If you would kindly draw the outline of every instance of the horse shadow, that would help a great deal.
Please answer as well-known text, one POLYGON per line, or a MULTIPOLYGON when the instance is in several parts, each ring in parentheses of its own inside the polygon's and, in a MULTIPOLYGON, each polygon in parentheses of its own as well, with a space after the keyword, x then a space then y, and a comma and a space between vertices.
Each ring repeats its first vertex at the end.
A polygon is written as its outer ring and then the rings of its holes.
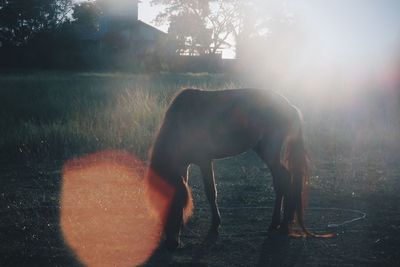
MULTIPOLYGON (((301 262, 302 249, 297 247, 297 251, 293 251, 293 247, 291 245, 292 238, 287 235, 280 233, 277 231, 271 231, 267 236, 261 245, 259 252, 260 256, 256 265, 262 267, 268 266, 272 267, 279 266, 293 266, 301 262)), ((144 266, 148 267, 155 266, 207 266, 207 257, 212 251, 217 239, 215 236, 209 235, 201 242, 202 243, 189 245, 180 249, 182 253, 187 255, 192 259, 185 262, 177 262, 173 260, 173 253, 168 252, 164 245, 161 244, 144 266)))
POLYGON ((312 249, 315 248, 315 244, 310 237, 294 237, 280 233, 276 231, 273 231, 268 234, 261 247, 260 253, 260 257, 257 266, 271 266, 269 267, 282 266, 288 267, 295 266, 307 266, 315 264, 313 256, 312 249))
POLYGON ((212 250, 218 238, 219 237, 213 234, 208 234, 202 242, 198 244, 188 244, 181 248, 179 248, 179 252, 188 255, 192 259, 185 262, 178 262, 174 261, 173 256, 174 252, 169 252, 164 242, 161 242, 150 258, 148 260, 143 266, 145 267, 168 266, 178 266, 182 267, 187 266, 196 266, 200 267, 204 266, 208 266, 207 264, 202 262, 212 250))
POLYGON ((268 233, 267 237, 264 241, 261 246, 260 253, 260 257, 257 266, 272 266, 270 267, 279 266, 283 266, 283 263, 289 258, 290 244, 291 238, 287 235, 282 234, 276 231, 272 231, 268 233))

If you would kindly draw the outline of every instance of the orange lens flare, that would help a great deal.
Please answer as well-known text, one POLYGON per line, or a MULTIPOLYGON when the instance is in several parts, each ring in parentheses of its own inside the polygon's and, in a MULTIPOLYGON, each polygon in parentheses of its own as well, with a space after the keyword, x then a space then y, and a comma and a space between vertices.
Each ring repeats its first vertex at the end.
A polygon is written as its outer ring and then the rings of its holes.
MULTIPOLYGON (((97 153, 72 160, 66 163, 63 170, 63 177, 61 201, 60 222, 62 231, 65 241, 82 263, 88 266, 134 266, 144 263, 151 255, 158 245, 163 231, 163 226, 162 222, 150 214, 145 195, 144 172, 145 166, 133 156, 127 153, 119 151, 109 151, 97 153)), ((163 208, 168 205, 164 203, 163 208)))
POLYGON ((165 224, 168 216, 168 212, 170 208, 171 200, 173 199, 175 191, 173 187, 169 184, 159 175, 150 168, 147 173, 147 176, 145 180, 146 194, 146 199, 148 204, 150 208, 151 215, 154 216, 164 224, 165 224))

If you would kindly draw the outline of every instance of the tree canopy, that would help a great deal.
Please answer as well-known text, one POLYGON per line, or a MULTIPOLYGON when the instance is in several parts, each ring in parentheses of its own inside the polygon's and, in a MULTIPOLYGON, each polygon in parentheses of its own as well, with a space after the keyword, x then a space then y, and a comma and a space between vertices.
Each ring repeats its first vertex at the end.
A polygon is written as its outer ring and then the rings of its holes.
POLYGON ((249 1, 233 0, 151 0, 152 5, 161 5, 165 7, 157 16, 155 20, 156 24, 169 24, 169 33, 179 44, 178 54, 215 54, 226 48, 230 48, 259 33, 259 27, 263 25, 260 21, 262 20, 262 16, 258 16, 256 8, 257 7, 256 0, 249 1))
POLYGON ((250 0, 246 1, 240 0, 152 0, 150 4, 163 6, 164 8, 157 16, 155 20, 156 24, 168 24, 170 37, 178 42, 178 54, 188 54, 192 55, 213 54, 217 53, 226 48, 235 48, 237 56, 243 55, 250 42, 264 42, 270 33, 275 30, 279 31, 279 26, 274 25, 278 21, 283 21, 287 22, 285 15, 280 11, 275 14, 272 10, 277 8, 268 4, 260 0, 250 0))
POLYGON ((34 35, 39 32, 53 29, 64 22, 69 19, 68 16, 71 12, 73 5, 72 0, 4 0, 0 2, 0 41, 4 44, 19 46, 24 44, 34 35))
POLYGON ((178 42, 178 54, 214 54, 220 51, 220 49, 228 47, 232 45, 229 39, 237 29, 237 21, 238 21, 240 1, 236 0, 151 0, 152 5, 162 5, 166 8, 156 16, 156 24, 169 24, 169 29, 168 31, 172 38, 178 42))
POLYGON ((99 18, 101 14, 102 10, 101 6, 98 4, 98 0, 94 2, 84 2, 75 5, 73 10, 72 17, 74 21, 75 24, 80 25, 84 27, 96 29, 98 29, 99 25, 99 18))

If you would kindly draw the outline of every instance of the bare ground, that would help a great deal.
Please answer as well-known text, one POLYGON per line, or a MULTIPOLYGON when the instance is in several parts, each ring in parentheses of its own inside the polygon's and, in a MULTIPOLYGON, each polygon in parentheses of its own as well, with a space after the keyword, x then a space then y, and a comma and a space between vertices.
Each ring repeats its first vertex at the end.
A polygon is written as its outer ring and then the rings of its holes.
MULTIPOLYGON (((219 238, 213 243, 204 242, 209 224, 210 215, 203 191, 198 169, 194 166, 191 171, 190 183, 193 189, 195 205, 194 214, 182 234, 184 246, 173 254, 168 254, 161 245, 145 266, 396 266, 400 261, 400 197, 394 194, 380 191, 360 194, 337 193, 320 184, 312 187, 306 221, 309 228, 314 231, 325 231, 338 233, 336 237, 327 239, 309 238, 288 238, 276 233, 268 234, 267 229, 271 218, 273 198, 270 176, 267 169, 252 155, 247 154, 234 158, 216 162, 216 176, 222 220, 222 225, 219 238), (339 224, 357 218, 361 219, 336 227, 328 227, 329 224, 339 224), (366 218, 360 218, 365 212, 366 218)), ((0 266, 82 266, 64 244, 59 227, 59 199, 62 162, 52 163, 31 166, 3 164, 0 170, 0 266)), ((323 170, 324 175, 333 174, 334 170, 327 168, 323 170)), ((398 182, 394 181, 390 186, 398 186, 398 182)))

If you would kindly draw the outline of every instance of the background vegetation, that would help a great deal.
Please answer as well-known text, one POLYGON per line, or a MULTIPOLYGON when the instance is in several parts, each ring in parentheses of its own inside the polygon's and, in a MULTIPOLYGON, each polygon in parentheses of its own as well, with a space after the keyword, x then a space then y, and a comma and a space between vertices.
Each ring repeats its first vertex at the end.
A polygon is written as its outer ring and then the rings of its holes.
POLYGON ((170 100, 180 88, 186 87, 213 88, 221 88, 234 85, 232 78, 225 75, 193 74, 179 74, 143 75, 116 73, 70 73, 59 72, 53 73, 7 74, 0 77, 1 96, 4 101, 0 112, 1 134, 0 146, 8 157, 12 156, 40 160, 51 158, 63 158, 78 154, 104 149, 122 148, 129 150, 144 159, 158 125, 170 100))
MULTIPOLYGON (((124 149, 145 160, 153 139, 163 115, 171 99, 181 88, 190 87, 202 88, 211 90, 252 86, 252 82, 236 76, 201 73, 197 74, 170 74, 166 73, 158 75, 144 74, 39 72, 41 73, 3 74, 0 78, 0 95, 2 102, 0 113, 0 144, 2 161, 32 163, 61 160, 92 152, 110 149, 124 149)), ((357 191, 395 190, 390 183, 381 183, 394 180, 397 174, 395 166, 399 159, 398 152, 399 114, 399 104, 390 105, 390 96, 387 92, 373 90, 349 96, 344 100, 337 91, 316 95, 312 98, 304 90, 299 91, 273 87, 286 96, 303 111, 304 117, 305 134, 314 165, 314 185, 325 186, 334 191, 357 191)))

